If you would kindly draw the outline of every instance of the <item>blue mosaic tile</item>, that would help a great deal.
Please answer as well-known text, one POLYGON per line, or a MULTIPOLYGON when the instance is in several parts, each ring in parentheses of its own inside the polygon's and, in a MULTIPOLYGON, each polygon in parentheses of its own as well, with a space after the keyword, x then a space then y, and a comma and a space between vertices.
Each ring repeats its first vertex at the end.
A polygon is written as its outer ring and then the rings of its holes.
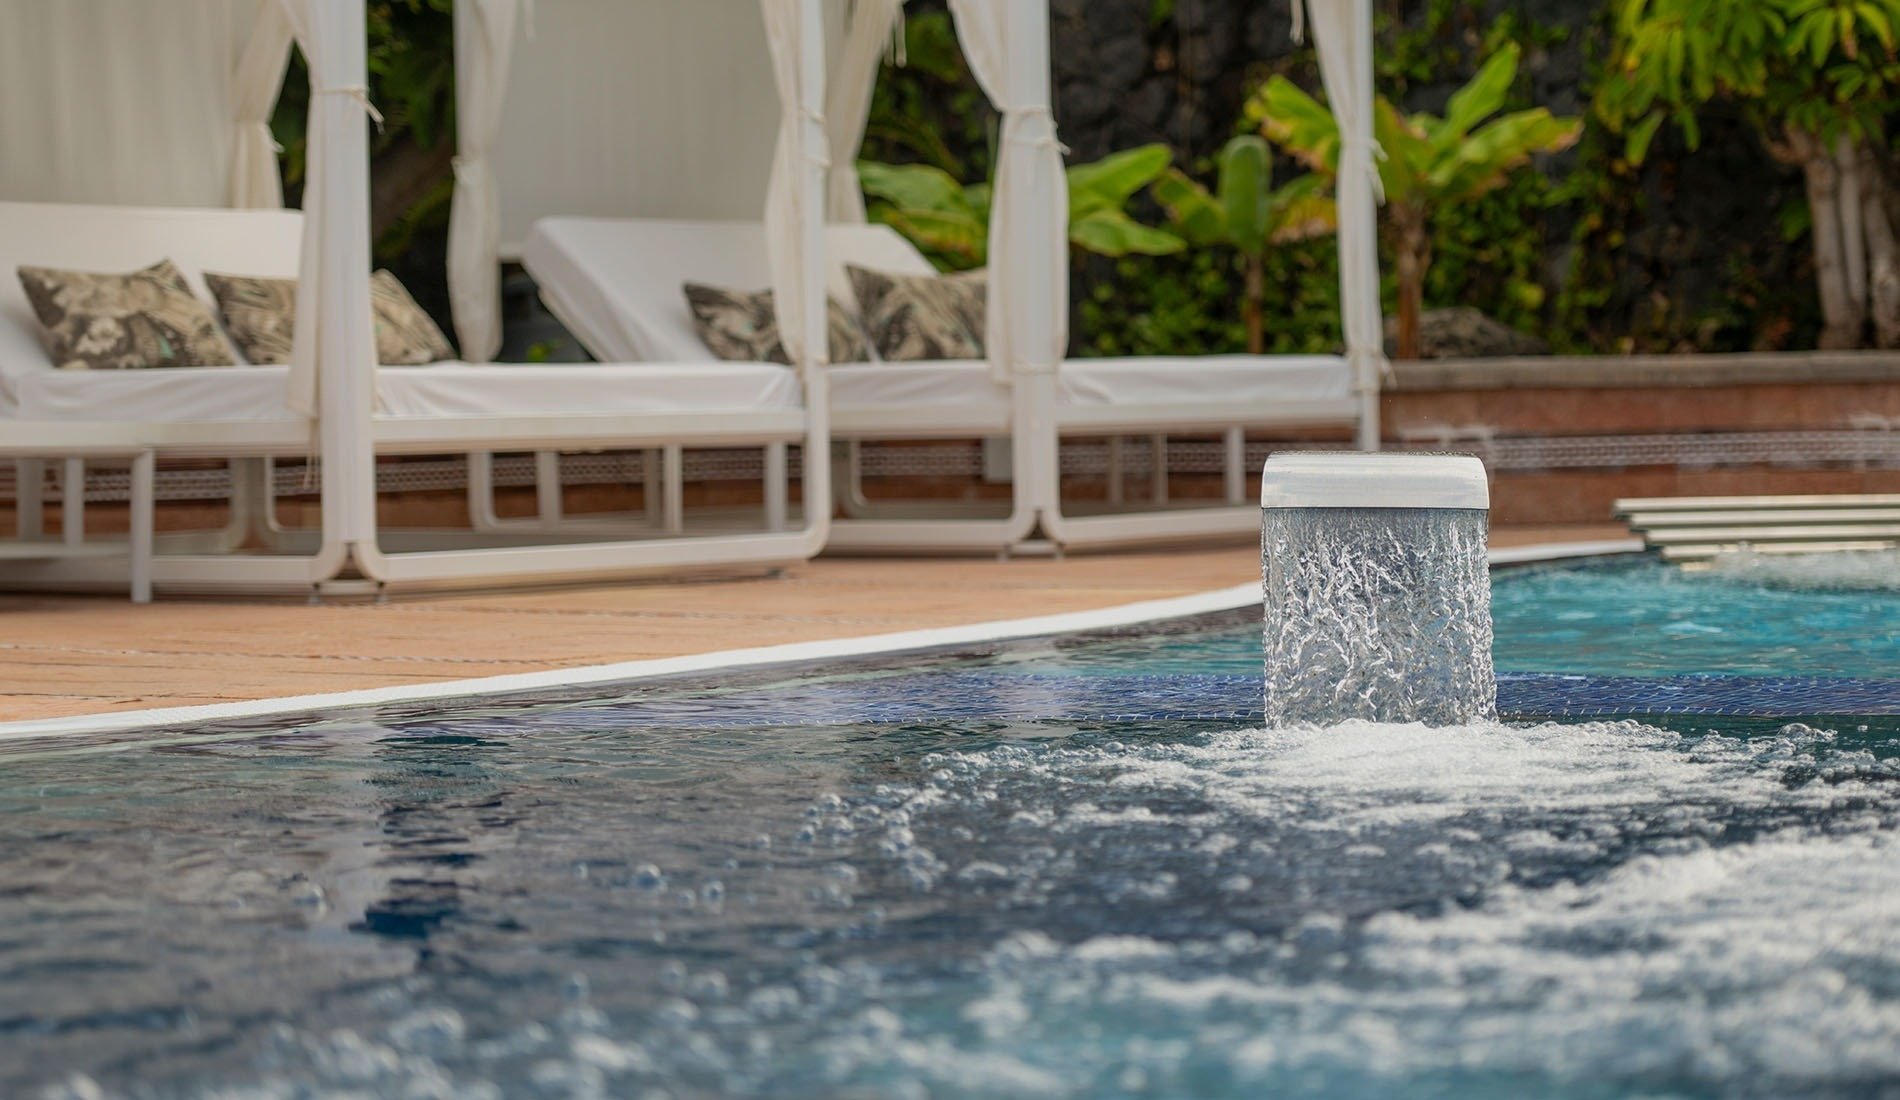
POLYGON ((1549 675, 1508 675, 1499 677, 1499 711, 1511 717, 1559 717, 1681 714, 1694 715, 1766 717, 1795 717, 1819 715, 1900 716, 1900 681, 1817 677, 1682 676, 1657 679, 1625 677, 1580 677, 1549 675))
MULTIPOLYGON (((722 692, 654 693, 607 701, 536 709, 530 716, 487 715, 482 720, 489 730, 519 722, 524 729, 554 725, 705 729, 772 728, 859 725, 925 725, 949 722, 1152 722, 1173 720, 1252 723, 1261 721, 1261 683, 1259 677, 1227 674, 1070 674, 1024 673, 993 670, 921 671, 892 676, 782 683, 722 692)), ((1498 683, 1499 712, 1507 719, 1682 715, 1788 718, 1822 715, 1900 715, 1900 681, 1798 677, 1697 676, 1650 679, 1504 673, 1498 683)), ((410 733, 451 730, 455 721, 400 722, 410 733)))

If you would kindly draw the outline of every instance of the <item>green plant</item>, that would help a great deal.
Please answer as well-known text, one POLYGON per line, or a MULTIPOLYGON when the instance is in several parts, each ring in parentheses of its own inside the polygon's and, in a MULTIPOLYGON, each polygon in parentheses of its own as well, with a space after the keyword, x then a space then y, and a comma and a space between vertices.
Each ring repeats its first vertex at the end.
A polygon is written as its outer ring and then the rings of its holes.
MULTIPOLYGON (((1432 262, 1432 217, 1435 209, 1467 202, 1503 186, 1535 154, 1561 151, 1575 143, 1582 129, 1581 120, 1556 118, 1543 107, 1497 115, 1516 76, 1519 48, 1509 43, 1487 60, 1475 77, 1451 96, 1443 118, 1426 113, 1404 116, 1382 96, 1375 102, 1374 131, 1384 156, 1377 164, 1386 199, 1385 211, 1398 284, 1398 356, 1411 359, 1419 354, 1418 327, 1426 278, 1432 262)), ((1335 175, 1341 138, 1330 111, 1286 78, 1275 76, 1249 101, 1249 115, 1258 118, 1266 135, 1311 168, 1335 175)))
POLYGON ((1259 355, 1265 350, 1265 257, 1270 245, 1288 243, 1331 233, 1337 226, 1333 201, 1323 193, 1327 181, 1316 173, 1303 175, 1277 189, 1272 186, 1271 153, 1267 143, 1256 135, 1239 135, 1229 141, 1218 156, 1216 186, 1214 193, 1176 168, 1170 168, 1151 186, 1151 193, 1168 213, 1172 227, 1189 245, 1231 247, 1238 252, 1244 273, 1243 318, 1248 352, 1259 355))
POLYGON ((1823 319, 1822 347, 1858 347, 1870 316, 1880 347, 1900 346, 1900 255, 1887 211, 1887 185, 1879 164, 1886 118, 1900 105, 1900 62, 1896 56, 1896 27, 1900 25, 1900 0, 1626 0, 1616 9, 1612 78, 1598 84, 1594 104, 1599 117, 1625 136, 1624 157, 1640 163, 1664 120, 1675 122, 1692 149, 1700 143, 1699 109, 1720 97, 1740 104, 1773 158, 1802 168, 1807 192, 1810 240, 1823 319))
MULTIPOLYGON (((906 236, 941 267, 954 270, 977 267, 986 262, 991 188, 990 183, 962 184, 941 168, 919 164, 895 165, 862 160, 858 166, 870 220, 886 223, 906 236)), ((1159 255, 1180 251, 1185 243, 1171 232, 1137 222, 1125 209, 1130 199, 1166 171, 1172 155, 1164 145, 1154 144, 1115 153, 1094 162, 1069 167, 1066 172, 1069 203, 1068 240, 1080 249, 1106 256, 1137 254, 1159 255)))

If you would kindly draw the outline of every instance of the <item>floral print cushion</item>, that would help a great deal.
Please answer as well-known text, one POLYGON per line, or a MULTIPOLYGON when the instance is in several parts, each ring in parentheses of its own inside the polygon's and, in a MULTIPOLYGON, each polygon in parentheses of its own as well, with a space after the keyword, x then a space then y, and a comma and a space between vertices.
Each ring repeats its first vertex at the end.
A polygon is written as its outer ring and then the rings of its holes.
MULTIPOLYGON (((745 292, 688 282, 682 288, 694 317, 696 333, 719 360, 791 364, 780 338, 772 291, 745 292)), ((858 326, 835 299, 827 299, 828 362, 863 362, 867 357, 866 343, 858 326)))
POLYGON ((950 275, 902 275, 853 266, 846 266, 867 334, 881 360, 896 361, 983 359, 987 284, 987 272, 981 269, 950 275))
POLYGON ((94 274, 30 266, 19 266, 17 274, 40 324, 40 337, 55 365, 64 370, 123 369, 235 365, 235 361, 209 307, 194 295, 181 272, 167 259, 129 274, 94 274))
MULTIPOLYGON (((294 334, 296 280, 206 273, 205 279, 219 305, 226 327, 246 359, 255 364, 281 364, 290 362, 294 334)), ((380 269, 371 275, 370 288, 378 361, 384 365, 420 365, 452 359, 455 353, 440 329, 391 272, 380 269)))

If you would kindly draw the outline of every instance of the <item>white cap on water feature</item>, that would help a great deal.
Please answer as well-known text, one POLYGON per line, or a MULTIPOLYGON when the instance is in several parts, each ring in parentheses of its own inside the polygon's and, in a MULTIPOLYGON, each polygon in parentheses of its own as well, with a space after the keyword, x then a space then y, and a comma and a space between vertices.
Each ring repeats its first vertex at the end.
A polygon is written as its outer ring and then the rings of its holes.
POLYGON ((1322 508, 1489 509, 1488 486, 1484 467, 1476 456, 1432 453, 1337 452, 1275 452, 1268 459, 1262 473, 1261 506, 1265 509, 1322 508))

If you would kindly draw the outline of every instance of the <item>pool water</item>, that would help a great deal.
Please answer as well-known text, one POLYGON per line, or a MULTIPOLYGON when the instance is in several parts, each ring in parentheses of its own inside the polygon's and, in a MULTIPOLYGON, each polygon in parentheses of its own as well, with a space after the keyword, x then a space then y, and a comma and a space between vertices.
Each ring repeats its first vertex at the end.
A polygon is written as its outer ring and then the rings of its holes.
MULTIPOLYGON (((293 730, 191 729, 128 743, 17 746, 0 757, 0 1097, 1144 1096, 1641 1097, 1886 1095, 1900 1087, 1900 726, 1890 717, 1769 721, 1702 715, 1630 720, 1264 730, 1172 710, 1163 693, 1127 695, 1123 720, 1043 717, 1048 684, 1151 685, 1258 675, 1259 643, 1242 618, 1120 636, 1034 641, 814 672, 768 670, 592 697, 347 716, 293 730), (936 693, 950 717, 924 721, 874 703, 936 693), (945 693, 960 683, 984 685, 976 702, 945 693)), ((1814 591, 1642 565, 1500 574, 1495 589, 1499 669, 1663 676, 1674 623, 1698 623, 1705 672, 1886 682, 1900 667, 1892 593, 1814 591), (1820 622, 1860 624, 1875 641, 1800 634, 1820 622)))

